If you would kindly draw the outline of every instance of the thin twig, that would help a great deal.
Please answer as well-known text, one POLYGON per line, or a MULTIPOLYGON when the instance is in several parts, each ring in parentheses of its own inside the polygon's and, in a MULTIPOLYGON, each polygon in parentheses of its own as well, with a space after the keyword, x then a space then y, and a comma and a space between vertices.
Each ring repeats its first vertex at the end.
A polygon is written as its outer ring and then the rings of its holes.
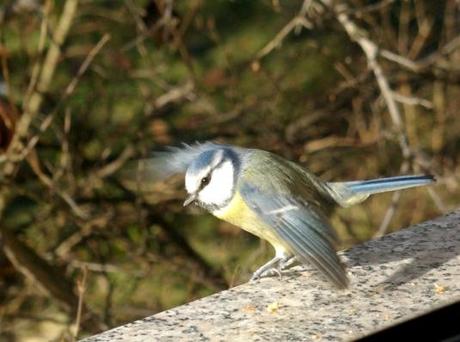
POLYGON ((105 34, 99 41, 90 51, 81 65, 79 69, 76 74, 71 81, 67 86, 55 110, 48 114, 46 118, 42 123, 37 134, 32 137, 28 142, 26 146, 22 151, 18 160, 21 160, 25 158, 35 146, 38 142, 41 134, 48 129, 53 120, 59 106, 62 103, 72 94, 75 89, 78 82, 86 71, 95 57, 100 51, 105 44, 110 40, 110 34, 105 34))
POLYGON ((40 76, 37 82, 37 86, 35 90, 31 95, 29 100, 25 105, 24 112, 18 124, 16 134, 16 142, 26 135, 31 122, 38 112, 43 100, 43 96, 48 90, 61 54, 61 48, 66 38, 77 9, 78 0, 67 0, 64 5, 63 11, 58 24, 46 56, 42 66, 40 76))
POLYGON ((44 5, 43 13, 41 17, 42 19, 40 27, 40 33, 38 43, 37 55, 38 57, 34 64, 32 68, 31 75, 29 83, 28 88, 24 97, 24 103, 29 102, 31 96, 36 88, 40 73, 42 62, 41 58, 43 54, 45 47, 46 39, 48 32, 48 22, 49 12, 51 8, 51 1, 46 1, 44 5))
POLYGON ((390 205, 389 206, 385 213, 384 217, 377 231, 373 236, 373 238, 378 238, 384 236, 387 231, 392 219, 394 216, 401 197, 401 191, 397 191, 393 193, 390 205))
MULTIPOLYGON (((308 13, 314 5, 314 0, 304 0, 300 10, 297 16, 297 17, 304 18, 308 13)), ((297 24, 294 30, 295 35, 300 33, 303 26, 299 23, 300 24, 297 24)))
POLYGON ((433 105, 432 102, 425 99, 413 96, 408 96, 393 92, 393 96, 396 101, 402 103, 410 105, 418 105, 428 109, 433 109, 433 105))
POLYGON ((460 47, 460 35, 450 41, 446 44, 439 50, 417 61, 414 61, 406 57, 400 55, 388 50, 384 49, 379 49, 379 55, 388 60, 398 64, 409 70, 413 72, 418 73, 426 69, 434 64, 442 57, 451 53, 460 47))
POLYGON ((128 160, 133 156, 135 151, 133 147, 131 146, 127 146, 120 154, 115 160, 105 165, 94 173, 96 177, 104 178, 118 171, 126 162, 128 160))
POLYGON ((385 49, 381 49, 380 51, 379 49, 379 55, 388 60, 396 63, 414 72, 419 72, 421 68, 420 64, 409 59, 405 57, 385 49))
POLYGON ((82 76, 86 71, 96 56, 101 50, 104 46, 111 38, 110 34, 105 33, 95 46, 91 49, 83 62, 80 66, 76 74, 66 88, 64 94, 64 99, 71 95, 75 89, 75 88, 82 76))
MULTIPOLYGON (((401 197, 401 191, 397 191, 393 193, 391 202, 377 231, 374 235, 374 239, 382 236, 386 233, 388 229, 392 219, 394 216, 401 197)), ((400 173, 405 174, 409 169, 409 163, 406 159, 401 166, 400 173)))
POLYGON ((74 341, 76 341, 77 340, 80 328, 82 314, 83 308, 83 299, 86 289, 86 285, 88 269, 86 265, 82 268, 82 274, 81 278, 77 280, 78 305, 75 326, 74 341))
POLYGON ((256 59, 260 59, 262 58, 278 47, 282 44, 282 42, 291 31, 300 26, 311 29, 312 25, 306 18, 300 16, 296 16, 283 27, 274 38, 261 49, 256 55, 256 59))
POLYGON ((190 80, 181 86, 174 87, 165 93, 155 99, 154 104, 154 109, 159 109, 171 103, 174 103, 186 99, 192 100, 196 96, 194 92, 194 83, 190 80))
POLYGON ((370 13, 376 11, 378 11, 390 5, 396 1, 394 0, 382 0, 380 2, 362 7, 363 8, 353 9, 346 9, 345 13, 359 17, 363 15, 363 14, 370 13))
POLYGON ((441 198, 437 193, 432 187, 427 187, 427 191, 429 195, 432 199, 435 205, 440 212, 444 213, 448 210, 447 209, 441 198))
POLYGON ((80 207, 70 195, 64 190, 55 187, 53 180, 42 171, 39 160, 35 153, 28 155, 27 160, 33 171, 41 182, 49 188, 59 196, 64 202, 68 204, 73 213, 78 217, 82 219, 88 219, 89 217, 88 213, 80 207))
POLYGON ((118 266, 110 264, 104 264, 92 262, 87 262, 76 260, 71 260, 69 264, 70 267, 75 268, 85 268, 93 272, 110 273, 114 273, 123 271, 118 266))
POLYGON ((89 236, 93 233, 95 229, 105 227, 109 224, 111 218, 113 220, 113 212, 109 211, 105 211, 103 215, 97 217, 93 217, 89 220, 86 220, 82 222, 76 222, 79 227, 79 230, 72 234, 58 245, 55 249, 54 252, 58 257, 65 260, 68 259, 68 255, 73 248, 84 239, 89 236))

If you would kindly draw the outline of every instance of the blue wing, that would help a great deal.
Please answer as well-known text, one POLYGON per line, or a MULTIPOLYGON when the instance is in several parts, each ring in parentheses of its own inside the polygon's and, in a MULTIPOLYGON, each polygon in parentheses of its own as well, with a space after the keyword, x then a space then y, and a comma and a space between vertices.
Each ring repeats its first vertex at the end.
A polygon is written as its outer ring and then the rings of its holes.
POLYGON ((283 194, 276 190, 280 185, 273 186, 274 192, 270 191, 270 180, 266 176, 263 189, 249 184, 250 183, 242 180, 240 190, 242 195, 246 202, 266 224, 270 226, 281 240, 291 248, 291 252, 302 262, 312 264, 339 288, 347 288, 348 282, 345 270, 334 249, 335 235, 329 224, 325 215, 317 202, 304 199, 300 197, 295 198, 288 194, 283 194))

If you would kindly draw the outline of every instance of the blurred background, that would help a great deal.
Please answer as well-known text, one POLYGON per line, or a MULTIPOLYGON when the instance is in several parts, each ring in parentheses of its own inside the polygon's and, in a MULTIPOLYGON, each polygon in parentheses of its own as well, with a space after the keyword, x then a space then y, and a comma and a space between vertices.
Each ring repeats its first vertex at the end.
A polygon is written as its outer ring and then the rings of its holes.
POLYGON ((117 176, 128 161, 143 158, 166 145, 209 140, 269 150, 298 162, 326 180, 356 180, 411 173, 432 173, 439 179, 435 186, 373 197, 361 206, 339 211, 331 218, 341 240, 341 249, 440 215, 458 206, 460 171, 460 2, 453 0, 298 1, 110 0, 5 0, 0 6, 0 341, 68 341, 159 312, 242 283, 273 254, 270 245, 196 208, 181 208, 184 197, 182 176, 160 184, 142 184, 142 191, 117 176))

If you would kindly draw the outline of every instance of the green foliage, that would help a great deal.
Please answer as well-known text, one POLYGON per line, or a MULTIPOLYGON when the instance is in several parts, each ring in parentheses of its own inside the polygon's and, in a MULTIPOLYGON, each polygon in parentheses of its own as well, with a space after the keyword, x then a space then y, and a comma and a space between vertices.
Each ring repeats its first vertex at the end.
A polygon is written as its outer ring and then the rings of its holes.
MULTIPOLYGON (((37 137, 35 148, 16 162, 14 172, 8 173, 2 158, 2 227, 36 252, 35 258, 45 261, 60 274, 72 284, 72 296, 78 296, 77 285, 85 266, 89 272, 84 293, 86 320, 113 326, 152 314, 246 281, 251 273, 272 254, 271 246, 198 210, 182 209, 183 185, 180 177, 161 184, 142 184, 140 189, 126 186, 116 175, 128 159, 147 158, 150 152, 167 144, 210 139, 274 151, 305 166, 327 180, 362 179, 400 174, 401 165, 409 162, 409 172, 437 174, 439 181, 434 196, 419 188, 403 194, 388 232, 437 215, 459 201, 458 191, 460 142, 458 69, 459 55, 455 49, 435 55, 459 34, 458 24, 452 21, 459 10, 447 11, 453 1, 394 1, 378 10, 359 11, 369 2, 356 0, 349 16, 382 48, 416 61, 432 56, 438 59, 416 72, 378 57, 393 92, 403 95, 406 103, 398 103, 413 156, 406 160, 402 157, 398 134, 378 85, 359 46, 351 41, 332 13, 315 1, 307 11, 301 12, 303 1, 193 1, 175 1, 169 17, 163 1, 80 1, 48 89, 40 90, 32 85, 35 65, 41 71, 65 2, 37 2, 34 9, 15 9, 13 0, 1 6, 0 55, 3 82, 9 86, 5 101, 17 107, 17 124, 24 118, 30 92, 43 92, 43 102, 22 140, 26 144, 37 137), (307 20, 311 28, 299 26, 278 40, 281 30, 297 15, 307 20), (279 40, 279 44, 259 59, 258 54, 269 43, 279 40), (111 37, 100 50, 93 50, 105 33, 111 37), (428 34, 421 29, 423 20, 433 24, 428 34), (406 100, 426 98, 424 107, 406 100), (71 81, 77 83, 69 96, 64 93, 71 81), (39 52, 40 39, 45 43, 39 52)), ((42 291, 37 283, 0 252, 0 320, 0 337, 19 339, 36 334, 46 340, 70 337, 76 309, 51 292, 42 291), (54 328, 45 332, 37 318, 45 311, 54 328), (3 270, 13 270, 14 277, 3 276, 3 270)), ((356 208, 339 211, 331 220, 339 233, 343 248, 373 238, 391 202, 391 195, 381 195, 356 208)), ((80 328, 86 335, 100 328, 83 323, 80 328)))

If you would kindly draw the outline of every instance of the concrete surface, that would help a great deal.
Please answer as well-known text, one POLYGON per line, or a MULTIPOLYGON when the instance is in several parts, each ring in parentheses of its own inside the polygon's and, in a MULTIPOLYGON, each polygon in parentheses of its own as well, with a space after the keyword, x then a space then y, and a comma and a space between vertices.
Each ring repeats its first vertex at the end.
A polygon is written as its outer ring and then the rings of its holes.
POLYGON ((332 288, 318 276, 309 277, 315 270, 298 267, 282 278, 267 278, 239 286, 196 301, 134 322, 86 339, 85 342, 108 341, 336 341, 351 340, 418 315, 451 302, 460 300, 460 210, 414 226, 407 229, 355 247, 341 254, 349 267, 351 285, 349 290, 339 291, 332 288))

